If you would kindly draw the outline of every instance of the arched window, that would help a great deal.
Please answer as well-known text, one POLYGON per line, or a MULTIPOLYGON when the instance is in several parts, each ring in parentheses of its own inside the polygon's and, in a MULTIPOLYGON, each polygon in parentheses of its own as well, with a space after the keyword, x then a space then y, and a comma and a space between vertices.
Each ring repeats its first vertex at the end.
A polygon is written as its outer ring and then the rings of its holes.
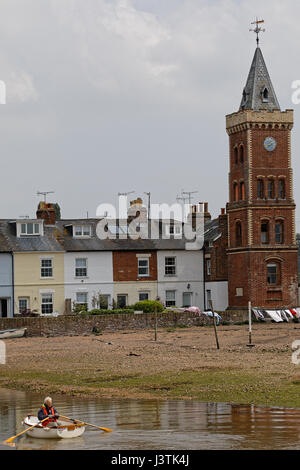
POLYGON ((234 149, 234 163, 237 164, 238 164, 238 149, 236 146, 234 149))
POLYGON ((244 201, 245 199, 245 186, 244 182, 241 182, 240 185, 240 200, 244 201))
POLYGON ((269 221, 262 221, 261 224, 261 243, 264 244, 268 244, 269 242, 269 221))
POLYGON ((233 187, 234 195, 233 193, 234 200, 235 202, 239 200, 239 191, 238 184, 236 183, 234 183, 233 187))
POLYGON ((278 185, 278 195, 279 199, 286 199, 286 192, 285 185, 285 181, 284 179, 280 179, 278 185))
POLYGON ((269 261, 267 265, 267 281, 269 285, 279 285, 281 282, 281 266, 279 262, 275 261, 273 262, 269 261))
POLYGON ((242 226, 240 221, 236 222, 236 228, 235 232, 236 238, 236 247, 238 247, 242 245, 242 226))
POLYGON ((275 186, 274 181, 273 179, 269 179, 268 182, 268 199, 274 199, 275 197, 275 186))
POLYGON ((275 243, 278 244, 283 244, 284 242, 284 225, 283 221, 279 220, 281 221, 276 221, 275 226, 275 243))
POLYGON ((257 198, 260 199, 264 199, 264 181, 262 179, 258 179, 257 182, 257 198))
POLYGON ((245 146, 241 145, 239 150, 240 158, 240 163, 243 164, 244 162, 244 147, 245 146))

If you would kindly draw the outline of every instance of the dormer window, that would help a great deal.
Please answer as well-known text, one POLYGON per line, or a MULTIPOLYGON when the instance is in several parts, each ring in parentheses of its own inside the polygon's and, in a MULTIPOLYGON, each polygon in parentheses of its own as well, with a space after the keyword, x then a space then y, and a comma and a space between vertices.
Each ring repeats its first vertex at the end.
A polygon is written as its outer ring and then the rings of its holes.
POLYGON ((181 236, 182 232, 182 228, 181 225, 176 224, 172 225, 166 226, 166 235, 171 236, 181 236))
POLYGON ((79 225, 73 227, 73 236, 79 238, 83 238, 87 237, 87 238, 91 237, 91 226, 89 225, 79 225))
POLYGON ((269 92, 267 88, 265 87, 262 91, 262 101, 265 103, 269 102, 269 92))
POLYGON ((17 223, 17 235, 18 237, 27 236, 39 236, 43 235, 43 226, 42 222, 32 221, 24 221, 17 223))

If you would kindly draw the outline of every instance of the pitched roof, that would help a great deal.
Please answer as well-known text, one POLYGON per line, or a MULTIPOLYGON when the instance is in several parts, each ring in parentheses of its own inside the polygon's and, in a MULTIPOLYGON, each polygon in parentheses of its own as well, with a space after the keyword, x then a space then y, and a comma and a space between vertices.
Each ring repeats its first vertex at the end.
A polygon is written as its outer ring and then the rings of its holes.
POLYGON ((216 240, 221 234, 220 230, 219 229, 219 218, 216 218, 205 223, 204 236, 205 242, 212 242, 216 240))
POLYGON ((34 251, 39 252, 63 252, 64 249, 58 238, 57 230, 57 226, 48 226, 44 225, 44 236, 16 237, 16 222, 9 220, 0 220, 0 252, 30 252, 34 251))
POLYGON ((156 224, 156 229, 158 238, 144 238, 134 239, 129 236, 126 238, 114 238, 102 239, 97 236, 97 225, 100 219, 67 219, 59 220, 52 226, 44 224, 43 236, 29 236, 17 237, 16 221, 7 220, 0 220, 0 252, 52 252, 115 251, 140 251, 163 250, 186 250, 186 244, 191 242, 183 236, 166 238, 163 235, 163 230, 162 223, 167 221, 149 221, 150 227, 152 223, 156 224), (73 225, 87 225, 91 226, 91 235, 87 237, 73 237, 73 225))
MULTIPOLYGON (((167 239, 162 239, 162 234, 161 225, 159 228, 159 239, 150 238, 148 239, 144 238, 134 239, 129 237, 125 238, 119 238, 116 234, 116 238, 101 239, 97 236, 96 229, 100 219, 89 219, 85 220, 79 219, 74 219, 72 220, 61 220, 56 222, 56 223, 64 233, 63 240, 63 244, 65 251, 71 252, 82 251, 121 251, 125 250, 130 251, 170 250, 184 250, 186 243, 190 241, 188 239, 172 237, 167 239), (91 236, 86 238, 74 237, 71 227, 74 225, 81 225, 83 224, 91 226, 91 236)), ((149 223, 151 228, 151 222, 158 223, 150 220, 149 223)))
POLYGON ((267 68, 263 56, 261 49, 257 46, 254 56, 248 77, 246 85, 244 89, 241 103, 240 110, 249 109, 254 111, 267 110, 267 111, 280 110, 280 106, 275 93, 267 68))

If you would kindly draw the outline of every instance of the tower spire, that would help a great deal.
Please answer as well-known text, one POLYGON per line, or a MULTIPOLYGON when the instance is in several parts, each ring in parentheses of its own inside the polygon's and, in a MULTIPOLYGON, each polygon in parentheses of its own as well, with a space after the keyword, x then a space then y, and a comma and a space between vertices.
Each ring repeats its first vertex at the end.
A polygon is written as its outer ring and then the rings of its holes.
POLYGON ((265 32, 265 29, 264 29, 260 26, 259 25, 264 23, 264 20, 258 20, 258 18, 255 19, 257 20, 251 23, 251 24, 256 26, 255 28, 248 30, 251 32, 252 32, 256 33, 257 37, 256 41, 257 43, 257 47, 259 47, 259 35, 261 32, 265 32))
POLYGON ((259 26, 265 21, 257 19, 253 24, 257 26, 249 31, 254 31, 257 36, 257 46, 252 63, 245 88, 244 87, 240 110, 248 109, 255 111, 259 111, 263 110, 267 111, 280 110, 280 106, 275 93, 268 70, 265 63, 262 52, 259 46, 259 33, 266 31, 259 26))

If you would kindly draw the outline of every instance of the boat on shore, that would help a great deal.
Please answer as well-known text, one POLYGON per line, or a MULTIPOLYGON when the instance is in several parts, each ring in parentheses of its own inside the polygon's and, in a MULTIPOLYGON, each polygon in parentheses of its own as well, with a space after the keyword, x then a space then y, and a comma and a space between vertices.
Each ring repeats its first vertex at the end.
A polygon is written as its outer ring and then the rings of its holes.
POLYGON ((84 423, 73 423, 69 421, 60 418, 57 422, 53 422, 46 426, 41 425, 39 420, 36 416, 28 415, 22 422, 24 428, 26 429, 37 424, 37 426, 27 432, 27 435, 33 438, 42 439, 68 439, 78 437, 82 435, 85 431, 85 427, 84 423))
POLYGON ((5 339, 16 338, 20 338, 25 336, 26 334, 27 328, 18 328, 20 329, 1 330, 0 331, 0 340, 5 339))

